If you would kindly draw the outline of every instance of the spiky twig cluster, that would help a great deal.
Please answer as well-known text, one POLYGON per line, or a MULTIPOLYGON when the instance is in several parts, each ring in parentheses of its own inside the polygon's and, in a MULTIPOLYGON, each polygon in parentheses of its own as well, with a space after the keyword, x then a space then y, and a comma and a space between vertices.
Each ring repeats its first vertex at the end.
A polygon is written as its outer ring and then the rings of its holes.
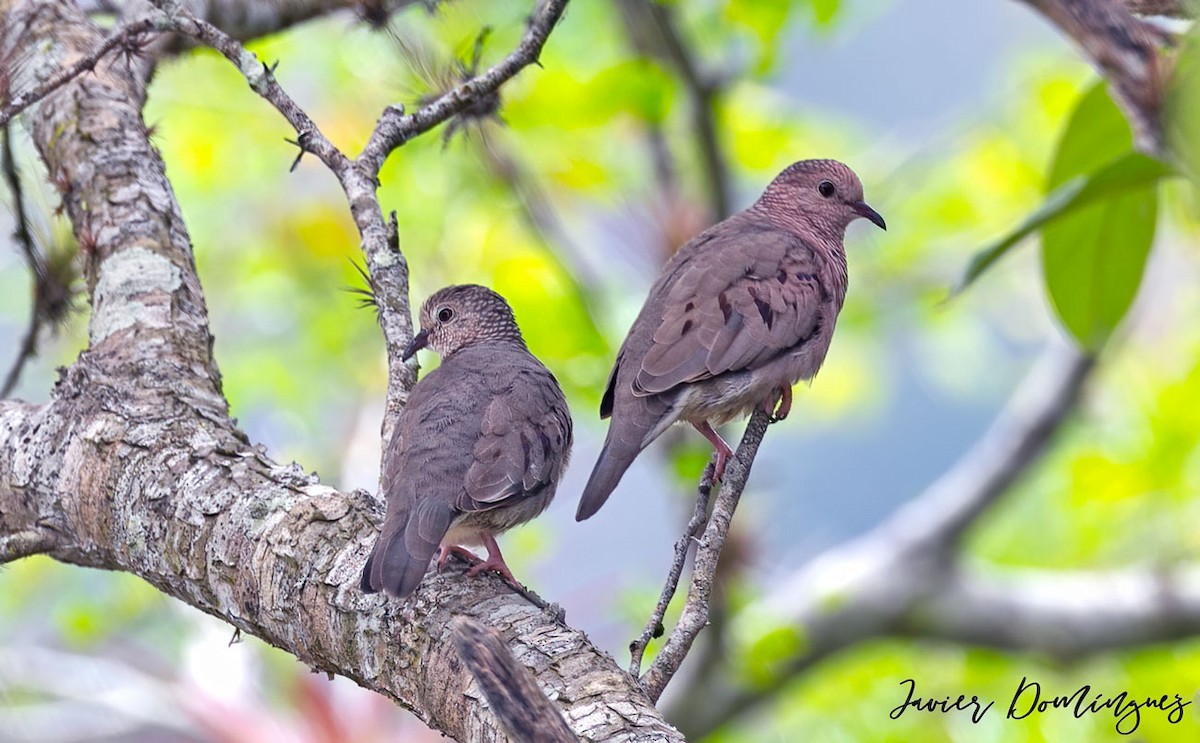
POLYGON ((33 280, 33 290, 29 323, 12 364, 0 387, 0 398, 7 397, 15 387, 25 366, 37 353, 38 340, 44 326, 55 330, 63 325, 73 310, 79 276, 75 261, 76 247, 72 242, 58 243, 44 239, 45 249, 39 247, 27 214, 22 186, 13 151, 9 127, 5 124, 2 128, 3 148, 0 154, 0 168, 11 196, 15 226, 13 237, 26 262, 33 280))

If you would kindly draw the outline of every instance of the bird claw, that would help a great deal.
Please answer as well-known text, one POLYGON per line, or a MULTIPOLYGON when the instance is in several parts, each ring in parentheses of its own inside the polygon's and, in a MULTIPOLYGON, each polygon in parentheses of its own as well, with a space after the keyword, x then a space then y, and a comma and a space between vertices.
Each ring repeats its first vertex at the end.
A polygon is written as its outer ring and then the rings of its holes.
POLYGON ((490 557, 487 559, 479 562, 466 571, 467 577, 474 577, 486 571, 492 571, 497 573, 515 587, 522 588, 522 584, 517 581, 508 567, 502 558, 490 557))
MULTIPOLYGON (((473 566, 483 562, 479 557, 469 550, 459 545, 443 545, 440 550, 436 566, 438 573, 443 569, 451 554, 455 554, 473 566)), ((472 574, 469 570, 467 574, 472 574)))
POLYGON ((787 418, 790 412, 792 401, 792 390, 790 386, 779 387, 779 397, 776 399, 769 399, 764 402, 764 410, 768 415, 768 423, 773 424, 777 423, 787 418))

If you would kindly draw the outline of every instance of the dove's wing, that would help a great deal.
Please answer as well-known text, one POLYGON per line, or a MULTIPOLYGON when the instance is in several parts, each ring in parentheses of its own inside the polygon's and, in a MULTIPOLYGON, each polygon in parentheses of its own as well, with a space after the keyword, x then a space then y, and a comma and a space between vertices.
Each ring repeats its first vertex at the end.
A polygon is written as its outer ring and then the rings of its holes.
POLYGON ((632 384, 635 395, 655 395, 681 384, 702 381, 728 373, 757 368, 802 344, 818 331, 822 305, 831 299, 818 278, 818 262, 813 249, 791 232, 743 224, 739 230, 710 240, 688 260, 681 263, 660 290, 666 293, 661 320, 654 329, 632 384))

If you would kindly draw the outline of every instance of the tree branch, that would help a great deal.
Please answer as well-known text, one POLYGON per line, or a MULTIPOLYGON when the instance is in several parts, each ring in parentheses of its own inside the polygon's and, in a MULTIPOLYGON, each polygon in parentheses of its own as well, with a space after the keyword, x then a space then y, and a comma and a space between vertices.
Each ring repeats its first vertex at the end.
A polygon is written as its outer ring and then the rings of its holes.
POLYGON ((757 409, 751 417, 739 446, 726 468, 725 477, 697 548, 689 591, 681 616, 662 649, 640 681, 652 700, 657 701, 668 683, 678 670, 696 637, 707 623, 710 598, 722 548, 728 534, 733 515, 745 486, 751 467, 769 423, 769 414, 757 409))
POLYGON ((93 71, 101 59, 118 47, 127 48, 137 37, 154 29, 154 22, 149 19, 140 19, 127 24, 96 45, 94 49, 80 57, 72 63, 28 90, 13 96, 0 110, 0 126, 6 125, 15 116, 33 104, 41 100, 85 72, 93 71))
POLYGON ((509 735, 516 741, 537 741, 541 743, 576 743, 577 739, 565 722, 560 711, 545 696, 528 670, 515 660, 500 636, 482 625, 465 617, 455 617, 451 625, 453 642, 468 669, 479 685, 492 709, 509 735))
POLYGON ((692 50, 678 29, 671 6, 647 0, 622 0, 618 3, 630 42, 640 55, 649 59, 658 59, 675 70, 688 96, 691 116, 691 128, 697 144, 704 173, 712 222, 728 217, 732 209, 732 185, 728 166, 721 148, 716 123, 716 110, 722 89, 719 78, 702 72, 692 50))
POLYGON ((1030 571, 1006 573, 978 570, 956 571, 938 591, 905 615, 897 624, 897 634, 945 642, 962 643, 1010 651, 1041 653, 1061 661, 1071 661, 1095 653, 1188 638, 1200 633, 1200 565, 1192 564, 1170 569, 1131 569, 1109 572, 1030 571))
POLYGON ((376 174, 388 155, 409 140, 441 124, 480 98, 493 93, 527 66, 537 63, 549 35, 564 13, 568 0, 543 0, 534 12, 525 34, 516 48, 506 58, 483 74, 474 77, 453 88, 412 114, 406 115, 402 106, 391 106, 384 111, 358 160, 364 166, 376 174))
MULTIPOLYGON (((914 634, 916 626, 929 627, 945 618, 930 615, 954 610, 954 602, 942 599, 964 574, 957 563, 961 538, 1043 454, 1053 436, 1075 410, 1096 360, 1065 343, 1051 344, 985 434, 945 475, 874 530, 819 556, 782 582, 778 589, 752 610, 755 617, 776 617, 782 626, 793 626, 804 639, 800 652, 780 662, 780 670, 770 682, 743 689, 726 681, 732 674, 719 672, 693 676, 667 712, 670 719, 679 720, 687 736, 702 736, 739 714, 773 697, 787 682, 833 654, 856 643, 878 636, 914 634)), ((1064 593, 1055 598, 1070 601, 1064 593)))
POLYGON ((1101 74, 1107 78, 1115 100, 1121 105, 1133 128, 1136 142, 1142 151, 1163 158, 1166 150, 1161 112, 1166 90, 1167 64, 1158 52, 1165 41, 1163 35, 1150 24, 1134 16, 1131 10, 1137 7, 1136 3, 1127 4, 1119 0, 1022 0, 1043 14, 1065 34, 1079 45, 1101 74))
POLYGON ((378 170, 349 159, 322 133, 317 125, 279 85, 271 70, 234 39, 211 24, 186 16, 171 17, 170 24, 175 30, 214 48, 235 65, 255 92, 272 104, 297 132, 297 143, 302 152, 314 153, 335 175, 347 197, 356 226, 360 233, 388 355, 389 381, 382 432, 384 442, 390 441, 391 427, 407 400, 407 396, 416 379, 416 362, 406 364, 400 354, 414 335, 408 297, 408 269, 393 228, 385 219, 377 194, 378 170))
MULTIPOLYGON (((457 571, 431 577, 407 603, 360 593, 357 577, 382 515, 380 503, 363 492, 339 493, 293 466, 280 467, 250 444, 229 418, 212 355, 207 315, 183 220, 140 117, 141 79, 100 63, 95 74, 76 79, 29 110, 35 144, 53 174, 64 182, 64 202, 86 249, 93 306, 89 348, 62 376, 44 407, 0 400, 0 537, 6 538, 6 555, 47 547, 56 560, 84 566, 128 571, 173 596, 293 654, 317 670, 342 674, 401 703, 431 725, 461 740, 501 740, 503 734, 453 647, 449 621, 456 615, 472 617, 500 633, 511 651, 525 660, 579 735, 593 739, 680 741, 636 683, 581 635, 515 593, 496 577, 467 580, 457 571), (31 537, 44 528, 56 537, 51 544, 31 537)), ((37 48, 50 75, 97 47, 100 34, 69 0, 0 0, 0 44, 7 49, 37 48)), ((367 249, 377 244, 405 287, 408 271, 388 243, 388 231, 365 168, 353 163, 340 174, 367 249)), ((281 92, 248 55, 238 54, 239 67, 273 95, 281 92)), ((325 151, 330 161, 342 168, 344 159, 325 151)))
MULTIPOLYGON (((428 724, 459 740, 497 740, 502 730, 453 644, 452 618, 465 615, 500 633, 511 652, 529 665, 578 736, 595 740, 680 741, 636 683, 582 635, 515 593, 497 576, 469 580, 458 567, 428 577, 412 600, 397 602, 358 590, 358 575, 382 517, 381 506, 364 491, 342 493, 322 485, 296 465, 280 466, 249 445, 224 415, 224 400, 205 394, 205 381, 175 379, 161 389, 139 391, 133 379, 108 375, 95 359, 87 355, 67 371, 51 404, 37 408, 0 401, 0 535, 20 534, 49 522, 60 536, 49 555, 70 564, 132 572, 166 593, 292 654, 316 670, 343 675, 402 704, 428 724)), ((170 360, 142 362, 148 374, 161 379, 175 367, 170 360)))
POLYGON ((1125 0, 1125 5, 1132 13, 1150 16, 1160 16, 1180 18, 1192 18, 1195 14, 1195 4, 1189 0, 1125 0))
POLYGON ((29 323, 15 358, 0 388, 0 399, 8 397, 16 386, 26 363, 36 355, 37 341, 43 319, 38 297, 46 272, 33 240, 24 203, 23 191, 13 152, 10 126, 4 123, 0 128, 3 138, 3 149, 0 153, 0 166, 12 200, 12 208, 15 225, 14 238, 24 257, 34 283, 33 299, 31 303, 29 323))
POLYGON ((641 664, 644 653, 651 640, 660 636, 666 631, 662 624, 667 610, 676 592, 682 572, 692 545, 697 541, 708 521, 708 511, 713 483, 714 460, 706 467, 697 490, 697 496, 692 516, 686 526, 683 534, 675 543, 672 563, 658 601, 641 634, 630 643, 631 659, 629 669, 630 676, 638 677, 641 673, 641 664))

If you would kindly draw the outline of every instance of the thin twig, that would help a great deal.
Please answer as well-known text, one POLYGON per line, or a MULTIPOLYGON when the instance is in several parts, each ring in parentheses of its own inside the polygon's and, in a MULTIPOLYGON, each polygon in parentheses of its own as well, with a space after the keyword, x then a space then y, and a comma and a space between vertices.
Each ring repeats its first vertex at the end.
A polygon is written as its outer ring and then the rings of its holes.
POLYGON ((237 67, 254 91, 274 106, 298 133, 296 144, 302 152, 314 153, 343 183, 345 172, 351 168, 351 160, 322 133, 317 125, 278 83, 273 73, 273 68, 262 63, 240 43, 220 29, 206 21, 182 13, 171 17, 168 23, 171 30, 195 39, 219 52, 237 67))
POLYGON ((1038 463, 1053 437, 1077 409, 1084 388, 1096 366, 1095 359, 1062 342, 1050 345, 985 433, 956 464, 925 491, 867 534, 823 553, 780 581, 779 589, 758 603, 757 611, 798 627, 806 642, 793 657, 778 659, 778 670, 769 682, 743 687, 730 684, 726 671, 693 676, 677 696, 672 718, 682 720, 688 737, 702 737, 719 725, 771 698, 790 681, 835 653, 870 638, 892 634, 912 635, 928 623, 952 588, 959 598, 972 592, 957 552, 963 535, 1000 501, 1016 480, 1038 463))
POLYGON ((709 506, 713 484, 714 458, 705 469, 698 487, 696 500, 693 513, 682 535, 674 544, 674 557, 658 601, 641 634, 629 644, 631 656, 629 672, 634 677, 640 676, 643 655, 651 640, 661 636, 664 632, 663 621, 669 605, 675 594, 688 554, 707 523, 709 506))
POLYGON ((115 32, 101 43, 94 51, 81 58, 45 82, 15 96, 0 109, 0 125, 5 125, 15 116, 31 105, 41 100, 82 73, 93 70, 98 61, 115 48, 126 46, 134 37, 155 29, 155 21, 151 19, 140 19, 130 23, 115 32))
POLYGON ((46 266, 35 245, 29 225, 24 203, 23 191, 13 152, 9 124, 3 124, 3 149, 0 155, 0 166, 12 199, 12 207, 15 224, 14 237, 24 256, 34 282, 29 322, 16 356, 0 388, 0 399, 8 397, 14 389, 26 364, 36 355, 38 336, 45 318, 39 299, 43 292, 42 288, 47 276, 46 266))
POLYGON ((409 140, 441 124, 479 99, 493 93, 527 66, 538 62, 541 52, 551 32, 562 16, 568 0, 545 0, 534 14, 521 41, 507 57, 482 75, 475 76, 446 92, 412 114, 405 114, 402 106, 391 106, 384 111, 358 160, 372 172, 377 172, 388 155, 409 140))
POLYGON ((667 684, 678 670, 696 637, 707 623, 709 602, 721 552, 735 511, 746 483, 753 462, 769 423, 769 414, 758 408, 751 417, 736 453, 729 463, 716 500, 696 552, 688 595, 681 615, 664 646, 640 681, 651 700, 657 702, 667 684))
POLYGON ((567 724, 562 713, 541 690, 529 669, 517 662, 506 644, 497 632, 465 616, 458 616, 451 623, 452 640, 467 669, 475 679, 499 722, 513 740, 543 743, 576 743, 578 739, 567 724))
POLYGON ((623 0, 619 3, 630 42, 642 56, 659 59, 676 70, 689 100, 692 132, 698 145, 713 222, 729 216, 732 202, 732 186, 727 162, 720 145, 716 121, 716 111, 723 88, 720 78, 703 72, 691 48, 678 28, 672 6, 648 0, 623 0))

